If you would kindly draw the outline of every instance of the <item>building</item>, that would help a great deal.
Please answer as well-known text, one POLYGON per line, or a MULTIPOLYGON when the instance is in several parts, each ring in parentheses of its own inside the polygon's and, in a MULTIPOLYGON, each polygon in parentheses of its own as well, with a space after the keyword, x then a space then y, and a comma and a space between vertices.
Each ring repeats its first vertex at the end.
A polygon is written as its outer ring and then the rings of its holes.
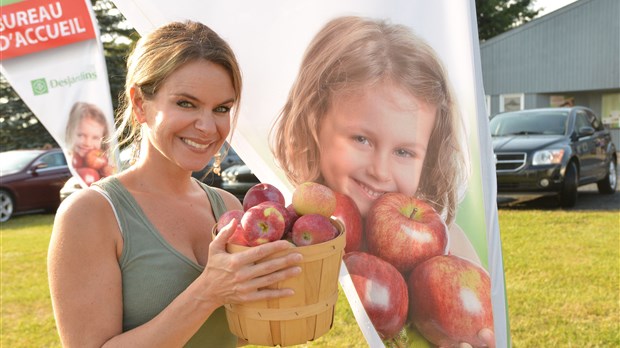
POLYGON ((615 144, 620 146, 620 0, 579 0, 571 4, 495 37, 480 44, 483 79, 489 116, 505 111, 567 105, 581 105, 589 107, 602 117, 604 123, 611 129, 615 144))

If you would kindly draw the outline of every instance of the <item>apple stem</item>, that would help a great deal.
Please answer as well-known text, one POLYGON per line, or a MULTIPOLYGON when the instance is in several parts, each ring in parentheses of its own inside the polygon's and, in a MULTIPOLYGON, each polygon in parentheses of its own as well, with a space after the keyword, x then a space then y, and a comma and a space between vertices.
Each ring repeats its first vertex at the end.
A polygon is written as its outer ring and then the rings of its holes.
POLYGON ((413 219, 417 213, 418 212, 418 208, 416 207, 417 208, 413 208, 413 210, 411 214, 410 213, 410 218, 412 218, 413 219))

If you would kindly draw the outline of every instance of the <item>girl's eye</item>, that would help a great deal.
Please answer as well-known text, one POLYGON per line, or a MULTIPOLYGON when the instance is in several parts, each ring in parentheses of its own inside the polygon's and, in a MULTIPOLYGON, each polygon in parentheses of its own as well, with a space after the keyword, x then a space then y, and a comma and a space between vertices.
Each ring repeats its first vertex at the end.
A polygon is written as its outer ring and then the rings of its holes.
POLYGON ((407 157, 407 158, 411 157, 415 157, 415 155, 414 153, 404 149, 397 149, 395 152, 396 155, 400 157, 407 157))
POLYGON ((220 106, 216 107, 214 111, 218 113, 222 113, 227 114, 230 112, 231 108, 232 107, 221 105, 223 106, 220 106))
POLYGON ((177 105, 183 108, 192 108, 194 105, 190 102, 186 100, 179 100, 178 102, 177 100, 177 105))

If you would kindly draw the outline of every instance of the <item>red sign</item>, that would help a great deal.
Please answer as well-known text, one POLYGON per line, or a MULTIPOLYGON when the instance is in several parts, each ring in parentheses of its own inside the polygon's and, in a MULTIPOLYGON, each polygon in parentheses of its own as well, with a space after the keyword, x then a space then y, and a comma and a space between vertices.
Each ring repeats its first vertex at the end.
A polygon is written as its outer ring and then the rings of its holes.
POLYGON ((0 18, 0 55, 2 60, 33 53, 70 44, 77 42, 96 38, 89 10, 84 0, 60 0, 50 1, 28 0, 0 7, 2 11, 0 18))

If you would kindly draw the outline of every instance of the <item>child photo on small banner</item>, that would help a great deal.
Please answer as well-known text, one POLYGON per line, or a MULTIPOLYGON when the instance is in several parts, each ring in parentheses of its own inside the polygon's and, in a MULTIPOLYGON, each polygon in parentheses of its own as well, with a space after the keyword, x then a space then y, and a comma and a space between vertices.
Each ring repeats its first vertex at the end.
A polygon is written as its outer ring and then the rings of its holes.
POLYGON ((82 186, 89 186, 92 182, 116 172, 118 168, 114 155, 115 141, 111 136, 114 132, 114 116, 106 66, 98 29, 90 1, 84 0, 60 0, 52 2, 25 1, 3 1, 0 33, 1 71, 21 98, 64 151, 69 167, 82 186))
POLYGON ((244 86, 238 124, 229 142, 261 181, 277 186, 289 199, 297 186, 308 181, 320 182, 345 197, 362 218, 362 228, 347 227, 347 243, 339 281, 367 343, 372 347, 387 345, 406 346, 510 346, 502 256, 495 200, 495 174, 483 92, 474 1, 372 0, 342 1, 214 1, 114 0, 117 7, 141 35, 169 21, 195 20, 205 23, 230 43, 242 67, 244 86))

